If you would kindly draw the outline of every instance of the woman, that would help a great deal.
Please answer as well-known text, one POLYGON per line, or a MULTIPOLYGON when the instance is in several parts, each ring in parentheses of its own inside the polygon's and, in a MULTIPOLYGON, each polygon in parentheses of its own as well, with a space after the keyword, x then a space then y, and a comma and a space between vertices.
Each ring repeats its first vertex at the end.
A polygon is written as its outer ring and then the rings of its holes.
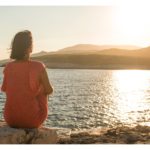
POLYGON ((26 30, 21 32, 17 33, 12 41, 11 46, 11 53, 10 58, 15 60, 8 63, 4 69, 4 77, 2 87, 2 91, 6 92, 6 101, 4 111, 4 116, 5 120, 9 126, 19 128, 36 128, 40 127, 47 117, 48 111, 47 99, 49 94, 53 92, 52 86, 50 85, 44 64, 40 62, 30 60, 30 54, 32 51, 32 37, 31 32, 26 30))

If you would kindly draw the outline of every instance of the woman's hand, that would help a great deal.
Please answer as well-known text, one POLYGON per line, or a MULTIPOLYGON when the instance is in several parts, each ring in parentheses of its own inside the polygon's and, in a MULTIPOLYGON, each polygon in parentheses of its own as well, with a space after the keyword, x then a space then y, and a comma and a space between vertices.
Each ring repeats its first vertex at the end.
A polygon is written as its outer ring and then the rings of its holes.
POLYGON ((51 94, 53 91, 53 89, 49 81, 48 76, 46 70, 47 69, 44 69, 41 74, 40 79, 40 81, 44 88, 44 93, 47 95, 51 94))

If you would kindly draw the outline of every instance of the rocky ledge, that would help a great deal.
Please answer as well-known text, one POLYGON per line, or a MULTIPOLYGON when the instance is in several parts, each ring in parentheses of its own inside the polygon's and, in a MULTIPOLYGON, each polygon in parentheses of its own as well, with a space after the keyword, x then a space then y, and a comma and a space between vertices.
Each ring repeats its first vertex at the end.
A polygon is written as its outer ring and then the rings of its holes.
POLYGON ((88 130, 76 131, 71 133, 69 138, 65 140, 59 139, 59 143, 66 144, 150 144, 150 127, 148 126, 142 126, 138 125, 133 127, 122 126, 114 128, 97 128, 88 130))
POLYGON ((97 128, 93 129, 75 130, 74 131, 70 129, 60 128, 51 128, 43 127, 36 129, 21 129, 11 128, 4 123, 6 122, 0 121, 0 144, 150 144, 150 127, 148 126, 138 126, 132 127, 122 126, 114 128, 97 128))
POLYGON ((42 127, 38 129, 26 129, 10 128, 9 125, 8 127, 4 121, 0 121, 0 144, 54 144, 58 142, 58 136, 56 130, 57 129, 52 129, 44 127, 42 127))

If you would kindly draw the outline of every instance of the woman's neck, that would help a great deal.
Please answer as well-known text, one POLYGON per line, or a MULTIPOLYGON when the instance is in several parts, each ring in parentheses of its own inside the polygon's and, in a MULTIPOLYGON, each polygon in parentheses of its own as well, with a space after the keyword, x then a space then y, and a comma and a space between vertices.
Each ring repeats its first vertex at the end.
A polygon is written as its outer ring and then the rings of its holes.
POLYGON ((15 60, 15 62, 26 62, 30 60, 28 59, 22 59, 18 60, 15 60))
POLYGON ((29 56, 25 56, 23 59, 17 60, 15 61, 19 62, 17 61, 21 62, 28 61, 30 60, 30 57, 29 56))

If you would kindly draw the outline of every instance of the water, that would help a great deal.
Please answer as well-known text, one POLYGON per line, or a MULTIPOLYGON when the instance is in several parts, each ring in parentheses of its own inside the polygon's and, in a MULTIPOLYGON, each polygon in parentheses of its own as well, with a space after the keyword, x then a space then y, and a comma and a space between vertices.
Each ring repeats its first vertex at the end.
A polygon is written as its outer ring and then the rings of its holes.
MULTIPOLYGON (((49 98, 49 113, 48 118, 45 123, 48 126, 56 127, 75 128, 90 128, 103 126, 108 127, 112 127, 120 125, 124 125, 149 124, 150 120, 150 71, 142 70, 95 70, 61 69, 47 69, 48 74, 51 82, 54 88, 54 93, 49 98)), ((0 118, 2 118, 2 109, 4 104, 5 96, 4 94, 0 93, 0 118)), ((2 67, 0 73, 0 84, 2 81, 2 67)))

